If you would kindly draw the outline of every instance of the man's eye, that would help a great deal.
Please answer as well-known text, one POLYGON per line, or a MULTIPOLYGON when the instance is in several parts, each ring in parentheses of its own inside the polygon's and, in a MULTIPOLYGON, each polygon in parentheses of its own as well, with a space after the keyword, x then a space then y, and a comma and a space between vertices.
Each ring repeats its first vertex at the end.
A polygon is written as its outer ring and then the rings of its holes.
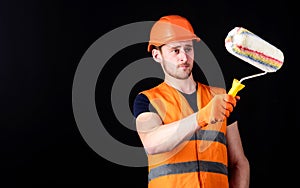
POLYGON ((179 49, 174 49, 173 52, 177 54, 179 53, 179 49))
POLYGON ((186 47, 185 52, 189 52, 192 51, 192 48, 187 48, 186 47))

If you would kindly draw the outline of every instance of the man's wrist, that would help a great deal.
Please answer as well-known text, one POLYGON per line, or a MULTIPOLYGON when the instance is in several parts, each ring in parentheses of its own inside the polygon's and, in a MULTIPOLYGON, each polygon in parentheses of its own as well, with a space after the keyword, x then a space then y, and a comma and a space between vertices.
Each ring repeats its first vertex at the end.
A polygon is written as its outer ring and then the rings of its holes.
POLYGON ((200 115, 200 111, 199 110, 196 114, 196 119, 197 125, 201 128, 205 127, 205 125, 206 127, 208 123, 205 121, 203 117, 205 117, 200 115))

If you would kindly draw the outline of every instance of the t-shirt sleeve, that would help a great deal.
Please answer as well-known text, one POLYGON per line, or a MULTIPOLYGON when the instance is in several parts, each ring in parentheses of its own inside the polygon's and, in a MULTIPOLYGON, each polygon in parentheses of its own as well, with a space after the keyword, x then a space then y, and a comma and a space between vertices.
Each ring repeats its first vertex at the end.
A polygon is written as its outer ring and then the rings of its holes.
POLYGON ((140 114, 144 112, 150 112, 149 106, 150 102, 148 98, 143 94, 138 94, 135 99, 133 105, 133 113, 135 118, 140 114))

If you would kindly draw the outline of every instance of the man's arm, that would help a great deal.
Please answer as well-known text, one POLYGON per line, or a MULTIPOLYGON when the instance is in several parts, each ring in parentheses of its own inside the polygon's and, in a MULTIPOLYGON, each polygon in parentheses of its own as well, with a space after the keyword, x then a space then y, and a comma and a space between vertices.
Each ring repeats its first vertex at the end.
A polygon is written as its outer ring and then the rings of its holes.
POLYGON ((239 132, 238 128, 238 124, 237 121, 226 127, 228 128, 227 129, 227 134, 226 139, 227 137, 228 148, 229 166, 230 188, 249 188, 250 180, 250 165, 248 160, 244 153, 244 152, 239 132))
POLYGON ((165 152, 170 151, 184 141, 190 138, 196 130, 200 128, 198 125, 196 118, 196 113, 193 114, 185 118, 178 121, 167 124, 163 124, 158 114, 151 112, 144 112, 139 115, 136 119, 136 125, 137 131, 145 149, 148 154, 153 154, 165 152))
POLYGON ((140 93, 135 99, 133 109, 134 116, 136 117, 136 128, 145 149, 147 153, 152 154, 165 152, 170 151, 173 149, 184 140, 189 139, 195 131, 200 128, 197 124, 195 115, 188 117, 183 120, 169 124, 163 124, 162 120, 155 110, 146 96, 140 93))

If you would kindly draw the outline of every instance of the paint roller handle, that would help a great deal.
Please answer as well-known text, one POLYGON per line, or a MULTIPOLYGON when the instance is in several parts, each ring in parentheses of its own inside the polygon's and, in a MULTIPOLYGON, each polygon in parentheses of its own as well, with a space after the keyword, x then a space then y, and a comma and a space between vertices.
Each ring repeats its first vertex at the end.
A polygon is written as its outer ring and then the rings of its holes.
POLYGON ((231 89, 229 90, 228 94, 233 96, 235 97, 238 92, 246 86, 239 81, 240 80, 234 79, 232 85, 231 89))

